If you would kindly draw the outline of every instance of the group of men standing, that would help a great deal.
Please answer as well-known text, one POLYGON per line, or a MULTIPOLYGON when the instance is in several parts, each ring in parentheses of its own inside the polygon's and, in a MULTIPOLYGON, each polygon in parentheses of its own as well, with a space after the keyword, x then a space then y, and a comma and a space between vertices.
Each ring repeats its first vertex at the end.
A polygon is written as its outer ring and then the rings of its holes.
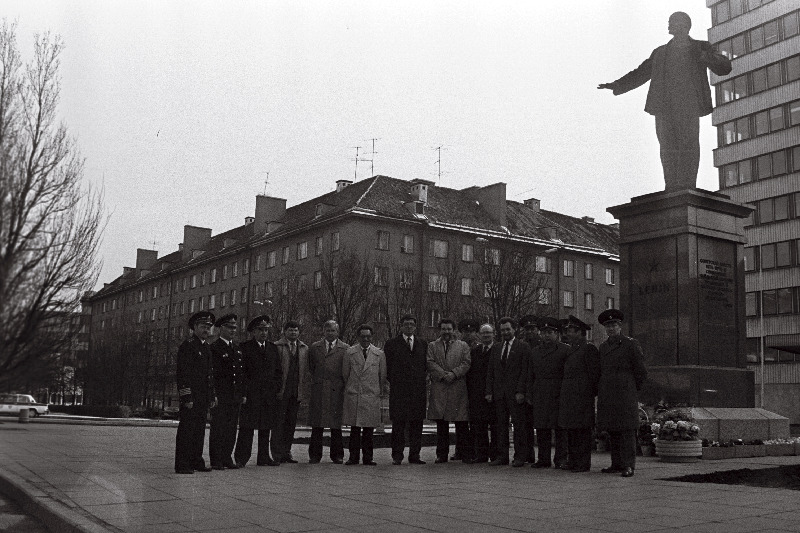
POLYGON ((381 400, 388 395, 393 465, 402 465, 407 441, 409 464, 425 464, 421 457, 423 420, 437 422, 436 464, 458 459, 467 463, 561 468, 575 472, 588 472, 591 465, 593 427, 610 432, 611 466, 601 471, 631 477, 635 467, 635 440, 639 422, 636 393, 646 378, 641 348, 635 340, 621 335, 622 312, 608 309, 598 317, 609 337, 598 349, 585 339, 589 326, 571 315, 568 319, 522 317, 519 327, 512 317, 499 320, 499 341, 493 325, 481 324, 472 345, 457 337, 455 321, 442 318, 437 339, 428 343, 416 335, 416 319, 410 315, 402 316, 400 334, 385 343, 383 351, 372 344, 373 327, 364 324, 357 329, 358 343, 350 346, 339 339, 339 326, 332 319, 323 325, 323 338, 309 346, 299 340, 299 323, 286 322, 281 340, 269 343, 270 317, 258 316, 247 325, 252 338, 239 347, 232 341, 238 317, 229 314, 217 320, 207 311, 191 316, 192 338, 182 343, 178 353, 178 386, 181 399, 181 419, 177 435, 175 470, 179 473, 243 467, 250 459, 255 429, 259 431, 257 465, 276 466, 283 462, 296 463, 290 451, 300 402, 308 398, 310 434, 309 463, 319 463, 323 455, 323 431, 330 429, 330 459, 335 463, 344 463, 342 425, 350 426, 348 465, 373 465, 373 432, 381 421, 381 400), (211 468, 206 467, 202 457, 205 414, 210 407, 212 416, 210 439, 211 468), (211 346, 206 343, 212 322, 219 330, 219 337, 211 346), (456 426, 455 454, 450 456, 450 422, 456 426), (514 452, 510 461, 509 420, 513 426, 514 452))

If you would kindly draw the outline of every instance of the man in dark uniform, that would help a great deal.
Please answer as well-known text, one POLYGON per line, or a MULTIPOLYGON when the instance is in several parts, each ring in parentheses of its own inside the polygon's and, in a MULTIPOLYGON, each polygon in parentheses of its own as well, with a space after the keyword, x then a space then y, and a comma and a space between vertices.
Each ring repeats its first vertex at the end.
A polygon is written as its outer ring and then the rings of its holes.
POLYGON ((238 467, 244 467, 251 456, 255 429, 259 432, 258 439, 257 466, 277 466, 281 464, 270 457, 270 432, 276 428, 280 398, 279 394, 283 374, 278 350, 273 343, 269 342, 270 328, 270 318, 266 314, 254 318, 248 323, 247 330, 251 333, 252 339, 242 344, 244 383, 242 405, 239 423, 239 433, 234 455, 238 467))
POLYGON ((237 343, 232 340, 236 332, 238 318, 236 314, 227 314, 216 321, 215 326, 219 331, 219 337, 211 346, 214 384, 217 400, 217 406, 211 409, 211 420, 209 442, 209 451, 211 467, 217 470, 238 468, 231 457, 236 440, 237 425, 243 389, 242 353, 237 343))
POLYGON ((573 472, 588 472, 591 466, 592 430, 595 419, 595 399, 600 370, 598 349, 586 340, 586 333, 591 327, 571 314, 564 325, 564 341, 571 346, 564 365, 564 375, 561 386, 559 408, 559 426, 567 431, 568 451, 568 467, 573 472))
POLYGON ((179 474, 192 474, 196 471, 207 472, 212 470, 204 463, 203 452, 206 421, 209 409, 215 405, 212 377, 212 365, 210 345, 206 342, 215 319, 214 314, 207 311, 192 314, 187 325, 193 332, 192 337, 184 341, 178 348, 176 377, 180 403, 180 419, 176 437, 175 464, 175 472, 179 474))
POLYGON ((471 365, 466 377, 469 402, 469 434, 472 440, 472 451, 471 463, 484 463, 494 459, 497 455, 497 427, 495 422, 496 416, 494 406, 485 399, 487 373, 495 334, 494 329, 490 324, 484 324, 479 327, 480 343, 472 348, 471 357, 471 365))
POLYGON ((603 473, 621 473, 622 477, 634 476, 636 451, 636 435, 639 425, 638 399, 637 394, 648 376, 643 362, 644 356, 640 345, 636 340, 621 334, 621 323, 624 318, 622 311, 610 309, 599 314, 598 321, 605 327, 608 339, 600 345, 600 376, 598 390, 597 413, 597 429, 608 431, 611 456, 611 467, 601 469, 603 473))
POLYGON ((389 414, 392 424, 392 457, 394 466, 401 464, 404 456, 406 432, 408 432, 409 464, 425 464, 420 455, 422 440, 423 421, 426 415, 427 355, 427 342, 415 335, 416 327, 416 318, 411 315, 406 315, 401 318, 401 334, 387 341, 384 346, 384 353, 386 358, 387 380, 390 384, 389 407, 389 414))
MULTIPOLYGON (((540 323, 540 319, 534 315, 524 315, 519 321, 520 338, 528 344, 532 349, 540 345, 542 341, 541 335, 539 327, 540 323)), ((524 419, 525 428, 529 450, 526 458, 526 462, 534 464, 536 460, 536 454, 535 450, 536 444, 533 412, 533 407, 530 403, 525 402, 522 407, 524 411, 525 421, 524 419)))
POLYGON ((559 468, 567 462, 567 452, 566 432, 558 428, 559 397, 563 378, 564 363, 569 352, 569 346, 559 342, 560 320, 549 317, 541 320, 540 325, 542 343, 532 350, 531 361, 529 367, 528 402, 532 405, 539 455, 538 461, 532 464, 534 468, 551 467, 552 432, 555 431, 555 446, 554 467, 559 468))
POLYGON ((485 399, 494 404, 498 431, 498 448, 497 457, 489 464, 493 466, 509 465, 509 417, 513 423, 514 437, 514 452, 513 467, 520 467, 524 465, 529 452, 526 432, 524 428, 524 409, 528 380, 528 368, 531 350, 527 343, 516 338, 516 323, 512 318, 504 317, 499 320, 502 342, 495 343, 490 352, 490 359, 487 372, 485 399))

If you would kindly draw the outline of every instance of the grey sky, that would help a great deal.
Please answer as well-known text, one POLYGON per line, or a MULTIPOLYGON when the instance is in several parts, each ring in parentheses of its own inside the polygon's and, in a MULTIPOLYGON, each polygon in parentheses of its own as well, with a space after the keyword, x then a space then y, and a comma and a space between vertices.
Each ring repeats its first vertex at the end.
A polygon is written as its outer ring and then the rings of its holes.
MULTIPOLYGON (((598 83, 612 81, 640 64, 655 47, 668 41, 667 17, 676 10, 686 11, 693 19, 692 37, 706 40, 711 15, 703 0, 600 0, 485 2, 218 2, 4 1, 1 15, 18 22, 18 40, 26 60, 30 58, 33 33, 49 30, 62 35, 67 46, 62 58, 62 113, 86 160, 85 179, 104 186, 111 217, 101 251, 105 266, 99 283, 110 281, 135 262, 135 248, 157 248, 162 255, 176 250, 186 223, 212 228, 215 234, 241 224, 250 215, 269 171, 268 194, 287 198, 290 206, 332 190, 336 179, 353 179, 355 145, 371 150, 370 138, 376 137, 375 173, 402 179, 437 179, 435 146, 443 145, 441 185, 456 188, 506 181, 510 199, 540 198, 544 208, 612 223, 604 208, 663 187, 653 117, 643 112, 647 85, 620 97, 595 89, 598 83)), ((718 189, 711 151, 717 145, 710 117, 701 118, 700 188, 718 189)), ((361 163, 357 179, 369 178, 369 163, 361 163)))

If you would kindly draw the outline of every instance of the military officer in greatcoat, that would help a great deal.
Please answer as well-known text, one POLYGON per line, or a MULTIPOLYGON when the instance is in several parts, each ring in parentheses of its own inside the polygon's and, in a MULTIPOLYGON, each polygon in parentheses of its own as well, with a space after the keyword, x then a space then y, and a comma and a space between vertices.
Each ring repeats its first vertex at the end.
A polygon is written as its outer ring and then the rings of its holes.
POLYGON ((341 370, 344 356, 350 346, 339 339, 339 326, 335 320, 327 320, 323 326, 324 338, 312 344, 308 352, 308 372, 311 377, 308 423, 312 429, 308 452, 309 456, 309 463, 315 464, 320 462, 323 454, 323 436, 324 428, 329 428, 331 433, 330 448, 330 457, 333 463, 342 464, 344 456, 342 429, 342 414, 345 385, 341 370))
POLYGON ((590 470, 591 462, 592 434, 595 418, 595 399, 600 370, 599 353, 596 347, 587 341, 586 332, 591 328, 587 324, 570 314, 563 328, 563 339, 570 347, 564 366, 564 374, 561 387, 559 409, 559 426, 567 431, 568 451, 569 458, 567 463, 571 472, 586 472, 590 470))
POLYGON ((202 311, 192 315, 187 323, 193 335, 178 347, 176 379, 180 402, 180 418, 176 438, 175 463, 175 472, 179 474, 192 474, 196 471, 208 472, 212 469, 206 465, 203 458, 203 448, 205 437, 205 428, 208 411, 215 403, 212 376, 212 359, 210 346, 207 340, 215 319, 214 313, 202 311))
POLYGON ((407 431, 409 448, 408 459, 410 464, 425 464, 421 457, 423 422, 426 416, 427 390, 427 342, 416 335, 416 318, 412 315, 404 315, 401 319, 401 333, 384 344, 387 372, 387 380, 390 386, 389 405, 389 414, 392 424, 392 457, 394 466, 402 463, 407 431))
POLYGON ((242 405, 239 423, 239 432, 234 455, 238 467, 244 467, 252 455, 254 431, 258 430, 257 466, 278 466, 280 463, 270 457, 270 433, 276 428, 280 398, 280 391, 283 375, 281 363, 277 348, 269 340, 271 323, 268 315, 254 317, 248 324, 247 329, 251 334, 251 339, 241 345, 244 377, 242 405))
MULTIPOLYGON (((529 315, 522 316, 519 320, 519 338, 528 344, 532 349, 540 345, 542 341, 541 334, 539 329, 540 319, 534 315, 529 315)), ((533 464, 536 460, 536 454, 535 449, 536 445, 535 432, 533 413, 533 407, 530 403, 526 402, 521 406, 524 411, 524 428, 527 434, 528 452, 526 458, 526 462, 533 464)))
POLYGON ((532 349, 529 370, 529 382, 527 400, 532 406, 539 454, 538 460, 531 466, 535 468, 551 467, 552 432, 555 432, 555 454, 553 458, 554 466, 559 468, 567 462, 567 451, 566 432, 558 428, 559 400, 565 360, 569 352, 569 346, 559 341, 560 321, 552 317, 541 319, 540 326, 543 343, 532 349))
POLYGON ((217 470, 238 468, 232 458, 236 437, 239 410, 243 395, 243 373, 242 352, 233 338, 236 332, 238 318, 236 314, 227 314, 216 321, 214 325, 219 331, 219 338, 211 345, 214 385, 218 404, 211 411, 211 420, 209 442, 209 451, 211 467, 217 470))
POLYGON ((622 478, 634 476, 636 451, 636 435, 639 425, 638 398, 637 393, 641 388, 647 377, 642 349, 638 341, 621 333, 624 316, 622 312, 616 309, 609 309, 599 314, 598 321, 605 327, 608 338, 599 346, 600 362, 600 376, 598 390, 597 413, 597 429, 608 431, 611 456, 611 466, 602 469, 602 473, 621 473, 622 478))

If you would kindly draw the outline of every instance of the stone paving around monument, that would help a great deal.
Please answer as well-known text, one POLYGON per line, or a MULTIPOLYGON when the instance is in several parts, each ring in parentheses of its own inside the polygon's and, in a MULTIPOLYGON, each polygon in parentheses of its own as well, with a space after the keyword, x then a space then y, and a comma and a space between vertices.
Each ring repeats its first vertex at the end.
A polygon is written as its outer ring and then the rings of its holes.
POLYGON ((3 419, 0 423, 0 492, 23 491, 36 517, 56 531, 155 531, 402 532, 441 531, 455 532, 576 531, 635 532, 684 529, 699 532, 800 531, 800 492, 787 490, 660 481, 663 477, 741 468, 756 468, 797 463, 796 457, 768 457, 683 464, 663 464, 656 458, 639 458, 635 477, 627 479, 598 472, 610 462, 607 454, 594 454, 592 473, 576 474, 558 470, 467 465, 457 462, 434 465, 434 448, 422 449, 427 465, 391 465, 390 449, 376 449, 377 467, 333 465, 325 457, 320 465, 307 465, 306 446, 295 445, 293 451, 300 464, 218 471, 184 476, 173 474, 174 429, 166 427, 134 427, 45 424, 20 425, 3 419))

